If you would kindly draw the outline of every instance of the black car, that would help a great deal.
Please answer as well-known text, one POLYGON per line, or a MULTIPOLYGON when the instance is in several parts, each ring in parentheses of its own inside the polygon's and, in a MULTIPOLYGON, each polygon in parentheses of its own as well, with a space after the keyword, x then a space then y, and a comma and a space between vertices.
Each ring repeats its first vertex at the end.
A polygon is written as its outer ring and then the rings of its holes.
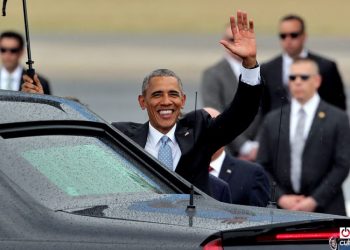
POLYGON ((0 249, 208 249, 293 249, 297 246, 307 249, 329 249, 329 241, 336 244, 339 237, 339 229, 350 225, 350 220, 346 217, 312 213, 293 212, 270 208, 261 208, 226 204, 218 202, 196 189, 194 196, 190 195, 191 187, 189 183, 174 173, 164 168, 141 148, 81 104, 67 99, 43 95, 34 95, 8 91, 0 91, 0 150, 1 154, 0 175, 0 249))

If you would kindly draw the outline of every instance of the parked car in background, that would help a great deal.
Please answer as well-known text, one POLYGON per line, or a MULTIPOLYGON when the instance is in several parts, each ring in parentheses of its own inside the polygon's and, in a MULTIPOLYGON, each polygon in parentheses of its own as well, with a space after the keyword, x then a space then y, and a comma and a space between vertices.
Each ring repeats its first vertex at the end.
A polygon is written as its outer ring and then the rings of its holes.
POLYGON ((329 249, 329 240, 337 243, 341 227, 350 226, 350 218, 324 214, 285 211, 273 208, 262 208, 227 204, 216 201, 195 188, 193 197, 189 194, 192 186, 181 177, 165 168, 141 148, 83 105, 71 100, 52 96, 28 94, 0 90, 0 249, 199 249, 295 249, 296 247, 305 249, 329 249))

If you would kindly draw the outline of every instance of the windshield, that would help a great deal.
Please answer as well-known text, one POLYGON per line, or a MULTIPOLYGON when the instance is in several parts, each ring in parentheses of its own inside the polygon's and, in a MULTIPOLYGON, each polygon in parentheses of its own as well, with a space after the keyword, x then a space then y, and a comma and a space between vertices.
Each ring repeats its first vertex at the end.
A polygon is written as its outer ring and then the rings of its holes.
POLYGON ((3 140, 6 146, 4 148, 5 156, 2 161, 1 170, 18 185, 39 200, 50 200, 51 197, 60 196, 71 197, 105 195, 127 193, 174 193, 171 189, 163 184, 159 179, 148 171, 144 167, 125 152, 103 138, 84 136, 58 135, 50 135, 48 136, 41 136, 14 138, 3 140))

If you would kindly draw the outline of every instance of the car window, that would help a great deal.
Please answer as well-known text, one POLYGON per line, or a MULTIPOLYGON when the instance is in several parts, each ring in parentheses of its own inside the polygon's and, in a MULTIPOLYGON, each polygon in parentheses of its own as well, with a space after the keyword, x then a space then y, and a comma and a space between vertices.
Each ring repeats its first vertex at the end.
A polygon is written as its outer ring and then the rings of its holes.
POLYGON ((38 96, 34 99, 30 99, 19 91, 15 96, 11 93, 7 95, 3 93, 2 99, 7 101, 0 101, 0 119, 1 123, 7 123, 29 121, 33 121, 64 120, 84 120, 99 121, 100 119, 80 104, 70 100, 49 96, 44 96, 42 97, 38 96))
POLYGON ((12 138, 4 140, 6 147, 5 151, 6 157, 5 164, 1 164, 1 168, 4 173, 25 190, 37 197, 52 195, 59 193, 69 197, 103 195, 122 193, 172 193, 173 191, 154 175, 138 162, 125 152, 105 139, 96 137, 84 136, 58 135, 50 135, 48 136, 43 136, 12 138))

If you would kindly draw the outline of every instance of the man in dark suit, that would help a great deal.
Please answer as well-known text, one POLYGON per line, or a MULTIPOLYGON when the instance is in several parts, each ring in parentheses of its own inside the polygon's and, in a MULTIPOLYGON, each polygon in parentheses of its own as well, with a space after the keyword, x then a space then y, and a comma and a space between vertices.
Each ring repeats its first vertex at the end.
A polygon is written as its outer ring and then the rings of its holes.
POLYGON ((209 184, 212 192, 211 196, 215 199, 222 202, 228 203, 232 203, 232 198, 230 188, 227 182, 223 181, 223 180, 212 175, 209 175, 209 184))
MULTIPOLYGON (((2 64, 0 71, 0 89, 3 89, 16 91, 20 91, 24 82, 23 80, 23 76, 25 73, 24 67, 20 65, 20 61, 24 53, 24 41, 22 36, 18 33, 10 31, 6 31, 8 32, 3 32, 0 36, 0 57, 2 64)), ((51 94, 50 87, 48 82, 44 77, 39 76, 42 87, 45 94, 51 94)))
MULTIPOLYGON (((221 147, 218 151, 215 152, 211 158, 210 169, 210 175, 213 176, 218 177, 228 183, 231 191, 232 203, 235 204, 256 206, 265 207, 267 206, 270 199, 270 186, 268 177, 263 168, 258 164, 252 163, 248 161, 238 159, 225 152, 225 148, 221 147)), ((203 108, 213 117, 219 116, 220 112, 212 108, 203 108)))
POLYGON ((315 61, 318 65, 320 73, 322 77, 322 83, 318 91, 319 95, 323 100, 344 110, 346 109, 346 98, 343 83, 335 62, 327 59, 305 49, 304 44, 306 40, 305 22, 301 17, 294 15, 289 15, 282 18, 279 25, 279 34, 281 46, 283 51, 282 54, 261 65, 261 73, 262 77, 266 83, 266 88, 263 102, 264 106, 263 109, 265 114, 266 113, 281 106, 283 99, 289 99, 288 82, 289 69, 292 61, 299 57, 304 58, 309 58, 315 61))
POLYGON ((292 98, 291 103, 283 107, 282 112, 276 109, 267 115, 262 127, 260 145, 257 161, 263 165, 277 185, 276 191, 277 203, 281 208, 293 210, 311 211, 342 215, 346 214, 342 188, 342 184, 348 175, 350 163, 350 152, 349 148, 350 136, 349 119, 344 111, 323 101, 316 92, 321 83, 321 77, 316 63, 310 59, 297 59, 291 66, 289 78, 289 88, 292 98))
MULTIPOLYGON (((201 92, 203 105, 207 107, 211 107, 222 112, 231 102, 234 97, 238 87, 240 71, 241 59, 227 50, 225 50, 224 57, 216 64, 208 68, 203 72, 201 86, 201 92)), ((254 141, 257 130, 257 125, 260 121, 258 116, 251 125, 243 133, 238 136, 229 144, 226 147, 233 155, 241 157, 248 160, 255 160, 258 145, 256 141, 254 141)), ((233 36, 231 30, 231 28, 228 24, 224 33, 222 39, 228 41, 233 41, 233 36)))
POLYGON ((250 124, 258 110, 262 89, 259 77, 259 67, 256 61, 256 45, 253 27, 253 23, 247 21, 247 13, 237 12, 237 19, 231 16, 231 26, 235 42, 229 42, 225 40, 220 41, 228 50, 242 58, 242 74, 235 98, 222 114, 213 120, 206 111, 200 110, 189 113, 179 120, 180 111, 184 107, 186 98, 183 92, 181 80, 171 70, 156 70, 144 79, 142 93, 139 97, 139 103, 142 109, 147 110, 149 119, 145 124, 127 123, 113 123, 113 125, 124 133, 155 157, 160 160, 171 169, 202 190, 210 194, 210 188, 208 182, 208 168, 211 156, 215 151, 232 140, 244 130, 250 124), (163 156, 163 151, 171 152, 171 156, 163 156))

